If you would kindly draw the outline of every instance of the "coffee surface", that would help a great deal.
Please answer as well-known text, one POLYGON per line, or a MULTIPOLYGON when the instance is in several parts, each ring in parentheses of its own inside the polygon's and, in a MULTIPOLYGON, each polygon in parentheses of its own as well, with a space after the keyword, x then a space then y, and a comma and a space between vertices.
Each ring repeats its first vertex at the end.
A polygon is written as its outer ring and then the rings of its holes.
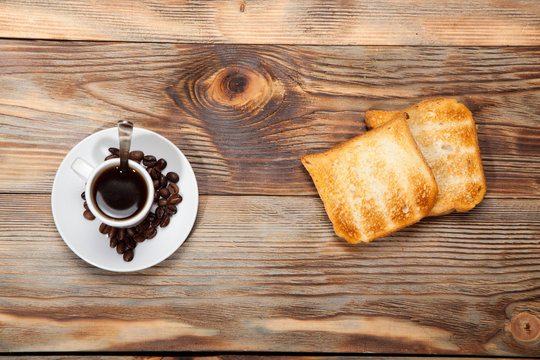
POLYGON ((116 219, 125 219, 136 215, 143 207, 148 195, 147 188, 143 177, 131 168, 127 171, 120 171, 119 166, 115 166, 104 170, 98 177, 94 185, 92 193, 95 202, 101 212, 107 216, 116 219))

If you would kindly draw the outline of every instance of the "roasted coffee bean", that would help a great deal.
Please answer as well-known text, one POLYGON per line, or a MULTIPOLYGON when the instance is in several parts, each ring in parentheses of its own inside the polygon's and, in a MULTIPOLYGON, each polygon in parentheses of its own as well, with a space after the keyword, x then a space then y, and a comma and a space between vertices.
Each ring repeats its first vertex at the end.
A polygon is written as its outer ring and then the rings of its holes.
POLYGON ((171 194, 177 194, 179 190, 178 185, 174 183, 169 183, 169 186, 168 184, 167 188, 171 194))
POLYGON ((109 226, 104 223, 101 223, 100 227, 99 228, 99 232, 103 234, 107 234, 109 230, 109 226))
POLYGON ((160 227, 165 228, 170 222, 170 218, 169 214, 164 214, 162 220, 161 218, 160 227))
POLYGON ((166 187, 168 183, 168 180, 165 175, 161 174, 159 180, 161 188, 162 187, 166 187))
POLYGON ((182 196, 178 194, 173 194, 168 200, 169 204, 175 205, 179 204, 182 200, 182 196))
POLYGON ((128 249, 123 255, 123 260, 127 262, 129 262, 133 260, 134 256, 134 250, 132 249, 128 249))
POLYGON ((160 183, 158 179, 154 179, 153 182, 153 186, 155 190, 156 188, 156 190, 160 187, 160 183))
POLYGON ((130 159, 134 161, 139 162, 143 159, 144 155, 145 154, 141 151, 137 151, 139 150, 135 151, 131 151, 129 154, 129 159, 130 159))
POLYGON ((170 215, 176 214, 177 213, 177 209, 176 205, 170 204, 165 207, 165 212, 170 215))
POLYGON ((155 156, 151 155, 147 155, 143 157, 143 165, 144 165, 148 167, 153 167, 155 166, 157 162, 155 156))
POLYGON ((124 241, 120 241, 120 239, 117 243, 116 250, 118 254, 123 254, 125 251, 126 247, 126 243, 124 241))
POLYGON ((144 220, 144 221, 137 225, 136 228, 137 233, 143 233, 149 226, 149 222, 146 220, 144 220))
POLYGON ((167 205, 168 204, 168 200, 163 198, 162 198, 158 200, 158 205, 159 207, 163 207, 167 205))
POLYGON ((104 160, 106 161, 112 159, 119 158, 119 156, 118 155, 110 154, 112 155, 108 155, 107 158, 106 156, 104 160))
POLYGON ((159 206, 156 210, 156 217, 159 219, 161 219, 165 213, 165 210, 163 206, 159 206))
POLYGON ((170 193, 168 189, 166 188, 160 188, 158 191, 160 196, 163 198, 167 199, 170 195, 170 193))
POLYGON ((150 222, 152 222, 156 217, 154 213, 150 212, 147 216, 146 220, 150 222))
POLYGON ((126 236, 126 229, 124 228, 119 228, 118 231, 118 235, 117 235, 119 240, 124 240, 126 236))
POLYGON ((115 237, 111 237, 110 240, 110 244, 109 244, 111 248, 115 248, 117 246, 118 242, 117 238, 115 237))
POLYGON ((89 208, 86 201, 83 202, 83 208, 84 206, 85 210, 89 210, 89 208))
POLYGON ((118 229, 119 228, 111 227, 107 235, 108 235, 109 238, 117 237, 118 229))
POLYGON ((115 155, 119 155, 119 149, 115 147, 111 147, 109 149, 108 147, 108 151, 111 152, 109 153, 115 155))
POLYGON ((161 219, 157 217, 151 221, 151 226, 157 228, 159 226, 161 219))
POLYGON ((137 243, 132 237, 126 236, 125 243, 126 241, 127 248, 132 249, 134 249, 137 245, 137 243))
POLYGON ((163 170, 167 165, 167 163, 165 159, 161 158, 157 161, 156 166, 159 170, 163 170))
POLYGON ((168 180, 174 183, 177 183, 179 180, 179 175, 175 172, 168 172, 166 176, 168 180))
POLYGON ((151 239, 155 237, 157 233, 157 232, 156 228, 152 227, 150 227, 145 231, 144 235, 146 239, 151 239))
POLYGON ((139 243, 144 241, 145 239, 144 235, 139 233, 137 233, 133 238, 135 241, 139 243))
POLYGON ((81 198, 84 200, 86 200, 85 197, 85 193, 84 190, 81 194, 81 198))
POLYGON ((142 223, 141 223, 137 225, 136 228, 136 233, 138 234, 142 233, 147 229, 143 228, 143 227, 142 223))
POLYGON ((157 190, 154 192, 154 197, 153 202, 157 202, 159 198, 159 194, 157 190))
POLYGON ((94 220, 95 218, 95 217, 89 210, 85 210, 83 213, 84 218, 88 220, 94 220))
POLYGON ((133 227, 129 228, 128 227, 126 231, 127 235, 128 235, 132 237, 136 234, 135 228, 133 227))
POLYGON ((153 168, 152 169, 150 172, 150 176, 151 174, 152 179, 159 180, 161 174, 157 169, 153 168))

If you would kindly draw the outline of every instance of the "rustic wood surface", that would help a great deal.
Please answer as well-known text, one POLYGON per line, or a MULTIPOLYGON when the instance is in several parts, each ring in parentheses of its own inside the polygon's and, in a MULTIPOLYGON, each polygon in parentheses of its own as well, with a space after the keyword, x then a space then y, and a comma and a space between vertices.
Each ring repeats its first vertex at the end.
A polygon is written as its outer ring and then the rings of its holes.
POLYGON ((130 118, 137 125, 166 135, 186 153, 194 168, 202 194, 316 194, 315 188, 299 160, 300 155, 326 149, 365 130, 363 115, 367 109, 400 109, 428 97, 451 96, 463 101, 473 112, 476 120, 489 193, 511 197, 539 197, 540 158, 538 148, 540 133, 540 47, 491 48, 423 47, 202 46, 198 45, 79 43, 5 40, 0 42, 0 108, 4 133, 0 149, 3 159, 0 192, 17 192, 14 182, 35 192, 49 192, 57 166, 70 148, 91 133, 114 125, 118 119, 130 118))
POLYGON ((394 353, 495 354, 538 354, 538 341, 516 341, 510 327, 511 320, 520 313, 540 314, 538 234, 540 230, 537 200, 502 199, 489 197, 473 212, 426 219, 416 225, 367 245, 352 246, 335 237, 319 199, 314 196, 202 196, 199 216, 191 237, 171 258, 150 269, 132 274, 115 274, 92 267, 75 256, 59 238, 48 207, 34 205, 48 203, 49 195, 4 194, 0 199, 0 255, 2 290, 0 319, 2 351, 96 351, 221 350, 254 351, 265 349, 279 351, 364 352, 381 351, 394 353))
MULTIPOLYGON (((409 356, 392 356, 386 355, 382 356, 348 355, 318 355, 316 356, 307 354, 297 355, 293 355, 273 354, 269 353, 264 355, 254 354, 240 354, 214 355, 208 354, 193 356, 189 354, 185 355, 171 354, 169 356, 137 355, 82 355, 77 357, 77 359, 86 360, 265 360, 270 358, 274 360, 384 360, 426 360, 425 356, 421 357, 409 356)), ((429 359, 436 360, 484 360, 493 359, 493 357, 460 357, 446 356, 442 357, 434 356, 430 356, 429 359)), ((41 355, 40 353, 39 358, 47 360, 60 360, 73 359, 73 355, 41 355)), ((36 355, 18 355, 14 356, 10 356, 9 359, 16 360, 35 359, 36 355)), ((515 357, 497 357, 498 360, 515 360, 515 357)), ((520 357, 519 360, 532 360, 537 358, 524 357, 520 357)))
POLYGON ((426 1, 422 0, 344 1, 334 2, 317 0, 299 1, 225 0, 182 2, 171 0, 119 0, 115 1, 53 0, 44 1, 26 0, 2 0, 0 4, 0 37, 44 39, 91 40, 257 44, 392 45, 536 45, 540 42, 540 12, 537 0, 524 0, 516 1, 478 0, 426 1))
MULTIPOLYGON (((193 355, 178 355, 165 356, 110 355, 81 355, 76 358, 83 360, 265 360, 270 358, 274 360, 384 360, 425 360, 427 357, 403 356, 387 356, 343 355, 328 355, 324 356, 320 355, 316 356, 303 354, 299 355, 266 354, 260 355, 248 354, 206 355, 191 356, 193 355)), ((429 359, 436 360, 481 360, 494 359, 491 357, 460 357, 446 356, 442 357, 434 356, 430 356, 429 359)), ((67 355, 40 355, 40 358, 47 360, 60 360, 73 359, 73 356, 67 355)), ((31 355, 19 355, 10 357, 11 360, 16 360, 33 359, 37 356, 31 355)), ((515 357, 497 357, 498 360, 515 360, 515 357)), ((520 357, 519 360, 532 360, 537 358, 532 358, 520 357)))
POLYGON ((424 1, 340 2, 332 5, 322 1, 219 1, 199 2, 153 1, 0 1, 0 355, 55 359, 74 358, 117 359, 160 358, 160 352, 183 352, 178 358, 219 359, 399 359, 421 354, 456 356, 540 356, 540 7, 537 1, 424 1), (437 96, 453 97, 467 105, 475 117, 488 190, 484 201, 468 213, 424 219, 420 223, 369 244, 353 246, 336 237, 311 180, 299 161, 300 155, 325 149, 365 131, 363 113, 370 109, 397 109, 437 96), (75 144, 96 131, 114 126, 122 118, 168 137, 186 154, 196 173, 201 196, 198 216, 191 237, 169 259, 150 269, 128 274, 114 274, 88 265, 69 250, 57 232, 49 205, 52 180, 62 159, 75 144), (381 357, 346 356, 377 352, 381 357))

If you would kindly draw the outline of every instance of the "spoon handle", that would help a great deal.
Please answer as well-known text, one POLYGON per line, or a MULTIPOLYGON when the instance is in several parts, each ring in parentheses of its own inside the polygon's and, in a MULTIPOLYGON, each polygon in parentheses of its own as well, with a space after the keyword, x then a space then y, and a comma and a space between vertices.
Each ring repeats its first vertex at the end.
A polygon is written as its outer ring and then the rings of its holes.
POLYGON ((118 123, 119 147, 120 165, 120 171, 128 171, 128 159, 133 129, 133 125, 130 121, 124 120, 120 120, 118 123))

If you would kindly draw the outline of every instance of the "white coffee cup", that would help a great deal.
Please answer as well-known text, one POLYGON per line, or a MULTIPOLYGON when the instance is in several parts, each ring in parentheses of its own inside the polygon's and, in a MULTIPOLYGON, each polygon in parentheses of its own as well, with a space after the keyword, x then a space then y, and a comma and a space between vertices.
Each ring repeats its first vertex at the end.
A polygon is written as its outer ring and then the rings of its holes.
POLYGON ((144 220, 148 214, 152 206, 154 197, 154 188, 152 178, 142 165, 131 160, 128 161, 129 167, 137 172, 144 180, 147 190, 147 196, 141 209, 131 216, 126 218, 118 219, 107 215, 101 211, 96 203, 93 195, 95 183, 99 176, 106 170, 119 165, 120 161, 118 158, 114 159, 110 159, 101 163, 97 166, 93 167, 87 162, 81 158, 77 158, 71 165, 72 170, 84 180, 86 181, 85 190, 86 198, 86 202, 91 213, 100 221, 112 227, 123 228, 133 227, 144 220))

